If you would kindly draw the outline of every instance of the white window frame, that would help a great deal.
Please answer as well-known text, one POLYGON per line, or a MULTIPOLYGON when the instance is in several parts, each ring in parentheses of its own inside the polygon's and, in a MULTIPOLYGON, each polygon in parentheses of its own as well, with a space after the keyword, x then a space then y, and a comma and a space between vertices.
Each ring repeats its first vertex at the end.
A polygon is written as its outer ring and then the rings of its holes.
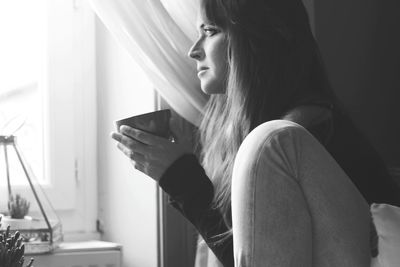
POLYGON ((51 125, 47 131, 49 136, 48 158, 44 161, 54 166, 46 166, 46 170, 50 170, 50 177, 56 177, 49 198, 53 199, 55 208, 59 211, 60 217, 65 222, 63 226, 65 232, 96 233, 97 203, 97 140, 96 135, 97 129, 96 102, 95 17, 87 1, 83 0, 48 0, 49 5, 57 4, 57 8, 61 13, 53 15, 51 19, 59 20, 57 28, 50 28, 50 35, 58 37, 48 41, 52 48, 66 50, 50 54, 55 56, 48 61, 49 80, 48 91, 49 116, 47 125, 51 125), (71 43, 64 42, 69 39, 71 43), (73 143, 66 141, 70 139, 73 143))
MULTIPOLYGON (((95 18, 87 0, 47 0, 49 15, 47 48, 49 52, 45 61, 43 82, 44 94, 43 103, 45 115, 44 120, 44 174, 48 182, 41 186, 61 220, 66 240, 80 240, 98 238, 99 235, 96 230, 97 206, 97 119, 96 83, 95 18)), ((28 195, 29 186, 18 186, 13 188, 13 192, 28 195)))

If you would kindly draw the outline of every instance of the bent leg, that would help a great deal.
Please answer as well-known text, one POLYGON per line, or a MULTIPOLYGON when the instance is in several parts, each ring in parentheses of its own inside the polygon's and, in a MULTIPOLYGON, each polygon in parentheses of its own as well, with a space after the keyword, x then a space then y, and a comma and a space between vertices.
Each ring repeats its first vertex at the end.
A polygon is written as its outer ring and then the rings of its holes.
POLYGON ((370 265, 369 234, 369 225, 370 219, 369 206, 347 176, 320 143, 300 125, 288 121, 278 120, 265 123, 254 129, 244 141, 239 150, 235 162, 232 180, 232 221, 234 245, 235 265, 243 267, 254 266, 306 266, 339 266, 364 267, 370 265))

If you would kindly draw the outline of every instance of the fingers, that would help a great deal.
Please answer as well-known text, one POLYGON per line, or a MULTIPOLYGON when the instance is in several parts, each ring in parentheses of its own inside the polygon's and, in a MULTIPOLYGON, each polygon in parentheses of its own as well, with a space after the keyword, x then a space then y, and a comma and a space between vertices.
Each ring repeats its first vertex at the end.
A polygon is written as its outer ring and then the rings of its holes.
POLYGON ((131 159, 135 167, 136 168, 141 171, 143 171, 147 161, 145 156, 141 154, 135 152, 124 146, 123 144, 119 143, 118 142, 117 146, 127 157, 131 159))
POLYGON ((149 149, 147 145, 140 142, 136 140, 121 134, 117 133, 112 133, 111 137, 126 147, 129 151, 133 151, 137 152, 141 154, 146 154, 146 150, 147 152, 149 149))
POLYGON ((111 136, 114 140, 118 141, 117 146, 126 156, 132 160, 136 161, 145 162, 147 158, 143 155, 147 155, 151 151, 147 145, 143 144, 142 143, 131 138, 118 133, 112 132, 111 136))
MULTIPOLYGON (((147 169, 144 164, 143 161, 137 161, 134 159, 139 157, 137 154, 139 153, 135 153, 130 150, 122 145, 123 144, 118 143, 117 147, 129 158, 131 159, 131 162, 135 169, 136 169, 142 172, 143 173, 147 174, 147 169)), ((141 154, 142 158, 144 158, 143 154, 142 156, 141 154)))
POLYGON ((121 133, 112 132, 111 137, 118 142, 117 145, 118 149, 122 151, 132 162, 135 168, 157 181, 161 175, 174 159, 182 153, 182 150, 180 146, 172 143, 166 139, 148 134, 142 131, 136 131, 132 128, 130 129, 121 127, 121 133), (149 145, 144 142, 154 143, 156 139, 160 143, 149 145), (137 138, 141 140, 136 140, 137 138))
POLYGON ((168 140, 167 139, 153 135, 153 134, 137 129, 125 125, 121 126, 120 131, 122 134, 130 137, 141 142, 141 143, 149 145, 156 145, 164 142, 168 140))
POLYGON ((122 151, 124 155, 125 154, 128 158, 132 159, 133 155, 134 157, 134 152, 127 147, 120 143, 117 144, 118 149, 122 151))
POLYGON ((142 165, 145 165, 148 161, 145 155, 132 151, 131 151, 129 156, 131 160, 132 160, 142 165))
MULTIPOLYGON (((153 176, 153 171, 152 173, 149 165, 144 156, 134 152, 129 154, 131 159, 131 162, 135 169, 141 172, 154 179, 156 178, 154 177, 153 176)), ((123 145, 119 145, 122 147, 123 147, 123 145)))
POLYGON ((136 169, 144 173, 146 173, 145 165, 144 165, 140 163, 135 161, 131 161, 135 169, 136 169))

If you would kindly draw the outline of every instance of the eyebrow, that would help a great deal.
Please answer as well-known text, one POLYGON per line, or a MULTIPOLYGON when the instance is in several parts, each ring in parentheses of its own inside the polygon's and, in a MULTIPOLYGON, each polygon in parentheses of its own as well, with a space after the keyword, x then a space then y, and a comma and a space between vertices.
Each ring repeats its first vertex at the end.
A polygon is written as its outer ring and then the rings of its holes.
POLYGON ((218 26, 212 23, 203 23, 199 25, 198 28, 198 29, 202 30, 203 29, 207 26, 217 27, 218 26))
POLYGON ((204 23, 203 23, 199 25, 198 28, 199 29, 205 29, 203 28, 207 25, 204 23))
POLYGON ((198 26, 197 31, 202 32, 206 26, 206 24, 204 23, 202 23, 198 26))

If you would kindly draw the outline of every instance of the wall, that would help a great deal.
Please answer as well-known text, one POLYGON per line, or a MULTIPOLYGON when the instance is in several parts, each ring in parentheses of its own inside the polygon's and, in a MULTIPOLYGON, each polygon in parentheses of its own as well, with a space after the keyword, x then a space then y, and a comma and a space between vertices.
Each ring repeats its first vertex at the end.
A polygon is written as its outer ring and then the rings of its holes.
MULTIPOLYGON (((375 0, 319 0, 314 2, 315 14, 315 30, 334 90, 345 104, 356 123, 366 134, 388 165, 400 167, 399 138, 400 132, 397 116, 400 115, 399 95, 400 89, 400 26, 400 2, 396 0, 379 1, 375 0)), ((148 89, 149 84, 139 86, 137 82, 141 72, 125 52, 117 45, 101 23, 97 22, 98 93, 99 195, 99 212, 104 228, 103 239, 121 243, 124 247, 124 266, 157 266, 156 207, 155 184, 148 178, 134 171, 127 159, 116 149, 115 144, 108 136, 113 129, 113 121, 124 116, 150 111, 145 107, 152 104, 153 98, 152 94, 148 89)))
POLYGON ((149 82, 138 67, 130 58, 128 54, 117 44, 101 22, 96 21, 97 61, 98 118, 98 166, 99 188, 99 217, 102 223, 103 240, 119 243, 123 245, 123 261, 125 267, 152 267, 157 266, 156 184, 151 179, 136 171, 126 157, 117 149, 115 141, 110 138, 111 131, 115 131, 114 120, 129 116, 151 111, 154 106, 154 95, 149 82))
POLYGON ((315 9, 316 34, 331 80, 332 85, 339 97, 345 105, 358 126, 363 130, 389 166, 400 168, 400 122, 398 118, 400 114, 400 62, 400 0, 387 0, 383 1, 375 0, 317 0, 314 5, 315 9))

